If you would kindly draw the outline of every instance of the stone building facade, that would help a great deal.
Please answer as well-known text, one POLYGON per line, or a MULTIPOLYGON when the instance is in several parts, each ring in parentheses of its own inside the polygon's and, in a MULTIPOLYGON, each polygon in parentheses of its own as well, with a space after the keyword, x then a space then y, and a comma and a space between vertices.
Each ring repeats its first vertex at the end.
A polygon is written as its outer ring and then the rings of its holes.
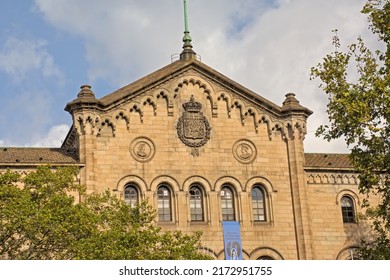
POLYGON ((300 104, 293 93, 288 93, 282 105, 276 105, 228 78, 201 62, 191 50, 185 48, 179 60, 100 99, 96 98, 91 86, 83 85, 76 98, 64 107, 72 116, 73 124, 61 148, 0 148, 0 169, 11 168, 25 173, 41 164, 62 165, 76 165, 80 167, 79 180, 86 186, 89 193, 111 190, 131 204, 146 198, 158 211, 158 225, 165 230, 181 230, 185 232, 203 231, 202 243, 204 250, 217 259, 224 259, 222 222, 228 220, 237 221, 240 225, 244 259, 347 259, 352 258, 355 244, 353 235, 360 230, 356 218, 361 200, 357 192, 358 178, 348 160, 348 156, 343 154, 308 154, 304 152, 303 142, 306 132, 307 121, 312 112, 300 104))

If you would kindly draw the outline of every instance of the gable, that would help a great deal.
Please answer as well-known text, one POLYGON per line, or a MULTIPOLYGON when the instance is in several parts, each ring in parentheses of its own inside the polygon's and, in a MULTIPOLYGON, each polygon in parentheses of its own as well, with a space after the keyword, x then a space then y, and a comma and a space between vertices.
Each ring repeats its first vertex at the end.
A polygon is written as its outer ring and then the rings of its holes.
MULTIPOLYGON (((85 133, 86 125, 97 135, 106 134, 111 130, 111 134, 115 137, 116 125, 117 120, 124 120, 128 128, 130 128, 130 118, 134 122, 137 118, 140 123, 144 122, 145 117, 156 116, 162 114, 170 116, 178 115, 182 110, 182 104, 193 95, 196 101, 200 101, 203 105, 203 113, 212 118, 217 118, 222 114, 230 118, 234 115, 238 117, 239 125, 252 126, 255 133, 262 124, 266 125, 270 138, 274 131, 284 130, 289 126, 296 126, 288 121, 292 113, 301 115, 301 120, 305 122, 307 117, 312 113, 309 109, 302 107, 291 93, 283 106, 279 106, 251 91, 197 60, 178 60, 155 72, 107 95, 100 99, 96 99, 89 86, 84 86, 80 92, 78 98, 67 104, 65 109, 73 114, 74 126, 79 129, 81 133, 85 133), (88 109, 87 115, 84 109, 88 109)), ((304 134, 305 127, 301 127, 304 134)))
MULTIPOLYGON (((183 74, 190 72, 192 75, 197 76, 205 81, 196 81, 196 82, 201 84, 201 86, 206 87, 206 81, 209 81, 215 85, 216 84, 228 91, 233 91, 235 95, 240 96, 248 101, 264 108, 265 110, 270 111, 280 112, 281 107, 253 92, 249 90, 218 72, 199 61, 195 60, 184 61, 179 60, 171 64, 130 84, 107 95, 99 100, 104 107, 108 107, 119 104, 146 91, 165 83, 169 80, 178 77, 183 76, 183 74)), ((209 93, 211 89, 205 88, 209 93)))

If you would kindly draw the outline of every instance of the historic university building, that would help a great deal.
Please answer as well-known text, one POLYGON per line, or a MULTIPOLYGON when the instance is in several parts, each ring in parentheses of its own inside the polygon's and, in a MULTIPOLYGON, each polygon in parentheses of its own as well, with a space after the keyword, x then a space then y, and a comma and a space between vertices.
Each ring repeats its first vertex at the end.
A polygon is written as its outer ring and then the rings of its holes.
POLYGON ((183 51, 178 59, 167 66, 97 100, 90 85, 83 85, 76 98, 64 107, 72 116, 73 124, 61 148, 0 148, 0 171, 9 168, 22 172, 33 170, 37 165, 48 164, 54 166, 75 165, 80 167, 79 181, 87 187, 89 193, 111 190, 131 204, 147 198, 158 211, 158 225, 165 230, 203 231, 202 248, 216 259, 224 259, 223 221, 238 221, 242 242, 243 259, 352 259, 361 228, 357 218, 362 198, 357 191, 358 178, 348 160, 348 156, 343 154, 309 154, 304 152, 303 142, 306 132, 306 124, 312 111, 300 104, 294 93, 288 93, 283 104, 277 105, 249 90, 201 62, 192 48, 189 36, 185 31, 183 51))

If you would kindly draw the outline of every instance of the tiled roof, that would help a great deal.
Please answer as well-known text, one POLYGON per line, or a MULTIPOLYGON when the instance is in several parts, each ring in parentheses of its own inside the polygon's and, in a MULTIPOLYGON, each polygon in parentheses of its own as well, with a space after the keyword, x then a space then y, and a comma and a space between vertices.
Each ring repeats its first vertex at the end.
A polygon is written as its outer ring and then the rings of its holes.
POLYGON ((330 169, 339 168, 344 168, 351 169, 354 167, 353 166, 349 159, 349 155, 347 154, 339 154, 317 153, 305 153, 305 162, 304 167, 309 168, 332 168, 330 169))
POLYGON ((14 148, 8 147, 0 148, 0 165, 9 164, 78 164, 79 161, 75 152, 71 150, 67 149, 59 148, 26 148, 20 147, 14 148))

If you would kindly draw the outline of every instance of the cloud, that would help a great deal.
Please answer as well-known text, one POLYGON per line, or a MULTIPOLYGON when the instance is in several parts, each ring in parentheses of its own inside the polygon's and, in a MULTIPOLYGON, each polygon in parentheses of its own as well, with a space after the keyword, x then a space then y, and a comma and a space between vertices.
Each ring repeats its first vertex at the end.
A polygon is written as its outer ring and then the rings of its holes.
POLYGON ((56 125, 50 128, 47 134, 45 135, 40 136, 36 137, 35 138, 32 143, 31 143, 27 146, 38 147, 60 147, 68 132, 69 132, 70 126, 66 124, 59 124, 61 125, 56 125))
POLYGON ((31 139, 32 135, 37 134, 42 134, 44 130, 49 124, 51 121, 51 115, 50 111, 52 98, 49 92, 42 90, 26 89, 9 95, 9 98, 5 99, 3 104, 4 108, 1 112, 1 114, 7 114, 4 122, 0 123, 1 138, 6 140, 7 145, 24 145, 27 139, 31 139))
MULTIPOLYGON (((13 146, 26 145, 26 143, 31 143, 31 139, 36 138, 43 134, 56 122, 63 122, 59 120, 53 121, 59 114, 59 112, 53 112, 56 107, 58 98, 63 93, 65 82, 65 76, 56 64, 53 56, 49 53, 46 41, 38 39, 29 39, 12 36, 8 36, 0 47, 0 76, 4 81, 0 99, 2 106, 0 113, 0 137, 2 145, 13 146)), ((62 110, 63 105, 59 106, 62 110)))
MULTIPOLYGON (((295 92, 302 105, 312 109, 314 113, 309 119, 307 136, 305 141, 306 151, 319 151, 331 150, 339 152, 348 151, 344 145, 328 143, 313 136, 317 126, 327 122, 326 109, 326 97, 318 87, 318 81, 310 81, 310 68, 320 62, 322 57, 333 50, 331 44, 331 30, 338 28, 340 37, 346 42, 354 42, 357 36, 369 34, 365 15, 359 14, 365 0, 284 0, 268 1, 248 0, 244 1, 228 0, 199 0, 189 2, 189 25, 195 51, 202 56, 202 61, 222 73, 281 106, 287 92, 295 92)), ((88 0, 35 0, 37 8, 47 22, 68 33, 77 35, 83 41, 85 46, 89 77, 92 83, 102 79, 118 86, 129 83, 169 63, 169 55, 181 51, 181 39, 184 31, 182 4, 175 0, 153 1, 120 0, 116 1, 95 0, 93 6, 88 0)))
POLYGON ((55 64, 52 56, 45 50, 46 42, 43 40, 23 40, 10 36, 12 37, 8 37, 0 52, 0 71, 6 72, 14 82, 21 83, 25 80, 27 76, 33 72, 38 71, 45 78, 55 77, 61 80, 63 79, 63 75, 55 64))
MULTIPOLYGON (((86 58, 89 63, 88 73, 91 81, 102 79, 121 85, 147 74, 171 62, 170 55, 181 52, 184 24, 182 3, 175 0, 153 1, 138 1, 134 0, 116 1, 95 0, 94 5, 90 5, 90 1, 59 0, 55 1, 47 0, 36 0, 37 9, 41 12, 44 18, 54 26, 71 34, 75 34, 83 40, 86 50, 86 58)), ((190 10, 189 12, 190 30, 196 45, 206 38, 208 33, 215 33, 226 32, 233 36, 238 24, 240 30, 249 23, 244 20, 253 7, 257 7, 259 2, 250 0, 244 5, 232 0, 215 0, 206 2, 208 14, 204 14, 205 1, 189 1, 190 10), (245 5, 245 9, 240 8, 245 5)), ((260 11, 260 7, 255 10, 260 11)))
MULTIPOLYGON (((45 134, 36 133, 33 137, 33 139, 31 142, 25 143, 21 146, 30 147, 60 147, 70 129, 70 126, 66 124, 58 124, 60 125, 55 125, 49 128, 47 133, 45 134)), ((11 139, 0 139, 0 147, 2 146, 13 147, 20 146, 20 143, 16 142, 11 139)))

